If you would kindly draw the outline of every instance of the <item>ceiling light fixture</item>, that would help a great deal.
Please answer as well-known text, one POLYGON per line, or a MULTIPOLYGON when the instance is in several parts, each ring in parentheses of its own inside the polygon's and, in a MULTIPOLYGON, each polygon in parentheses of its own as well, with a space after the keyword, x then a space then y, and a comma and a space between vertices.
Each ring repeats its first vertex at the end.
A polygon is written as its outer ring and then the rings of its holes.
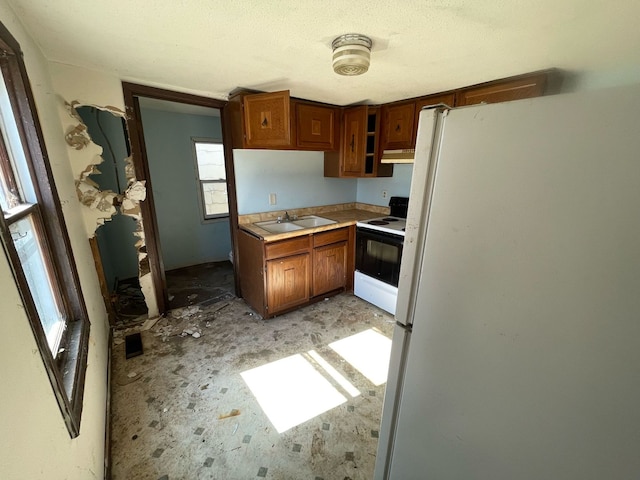
POLYGON ((370 53, 372 45, 372 41, 369 37, 359 34, 343 34, 332 41, 333 56, 333 69, 337 74, 350 76, 363 74, 368 70, 370 63, 370 53))

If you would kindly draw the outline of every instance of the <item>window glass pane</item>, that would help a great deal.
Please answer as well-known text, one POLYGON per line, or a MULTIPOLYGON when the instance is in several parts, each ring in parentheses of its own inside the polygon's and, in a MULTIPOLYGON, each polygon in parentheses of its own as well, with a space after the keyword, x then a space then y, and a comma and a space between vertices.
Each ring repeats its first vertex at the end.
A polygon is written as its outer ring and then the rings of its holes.
POLYGON ((10 230, 12 238, 23 268, 24 273, 46 336, 49 347, 55 357, 64 329, 65 324, 63 315, 52 287, 52 273, 47 267, 47 263, 43 254, 43 249, 37 236, 32 214, 10 225, 10 230))
POLYGON ((224 149, 222 144, 194 142, 195 143, 199 180, 222 180, 226 178, 225 169, 224 149))
POLYGON ((4 178, 1 174, 1 169, 0 172, 0 208, 4 211, 9 211, 8 198, 10 194, 9 189, 8 189, 4 178))
POLYGON ((21 198, 20 202, 37 203, 37 201, 30 174, 28 168, 28 164, 23 147, 22 142, 11 105, 8 92, 4 81, 0 82, 0 128, 13 171, 16 177, 21 198))
POLYGON ((202 192, 205 209, 205 216, 207 217, 215 215, 224 215, 228 214, 228 208, 227 189, 226 182, 222 181, 223 182, 202 182, 202 192))

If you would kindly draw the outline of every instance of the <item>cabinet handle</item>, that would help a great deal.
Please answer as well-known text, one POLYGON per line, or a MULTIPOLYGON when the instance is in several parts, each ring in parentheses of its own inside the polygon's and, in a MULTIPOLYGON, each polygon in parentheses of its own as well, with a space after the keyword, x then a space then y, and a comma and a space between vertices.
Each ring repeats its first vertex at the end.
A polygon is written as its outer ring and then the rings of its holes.
POLYGON ((356 135, 352 134, 352 138, 350 144, 352 154, 354 152, 355 136, 356 135))
POLYGON ((268 121, 266 117, 265 116, 261 124, 263 126, 261 127, 266 127, 268 125, 268 121))
POLYGON ((400 132, 401 128, 400 124, 397 124, 395 130, 396 132, 400 132))

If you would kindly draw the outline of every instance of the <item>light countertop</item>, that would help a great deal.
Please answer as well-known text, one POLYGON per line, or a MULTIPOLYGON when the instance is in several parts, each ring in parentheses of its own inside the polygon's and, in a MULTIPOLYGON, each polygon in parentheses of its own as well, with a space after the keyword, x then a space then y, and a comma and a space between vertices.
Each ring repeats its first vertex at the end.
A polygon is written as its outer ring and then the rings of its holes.
POLYGON ((262 239, 266 242, 271 242, 350 226, 359 221, 375 218, 389 214, 389 208, 358 203, 344 204, 286 210, 291 216, 296 215, 300 217, 307 215, 315 215, 337 222, 333 224, 281 233, 272 233, 257 226, 254 222, 274 220, 279 216, 283 216, 285 212, 269 212, 239 216, 239 227, 244 230, 262 239))

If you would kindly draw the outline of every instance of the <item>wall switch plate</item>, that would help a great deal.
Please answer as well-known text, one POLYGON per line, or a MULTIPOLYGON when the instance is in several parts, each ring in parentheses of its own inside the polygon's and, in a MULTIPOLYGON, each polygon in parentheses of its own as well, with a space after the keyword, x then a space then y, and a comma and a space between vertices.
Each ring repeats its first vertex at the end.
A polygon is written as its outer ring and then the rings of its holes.
POLYGON ((270 193, 269 196, 269 205, 276 205, 277 203, 277 197, 276 193, 270 193))

